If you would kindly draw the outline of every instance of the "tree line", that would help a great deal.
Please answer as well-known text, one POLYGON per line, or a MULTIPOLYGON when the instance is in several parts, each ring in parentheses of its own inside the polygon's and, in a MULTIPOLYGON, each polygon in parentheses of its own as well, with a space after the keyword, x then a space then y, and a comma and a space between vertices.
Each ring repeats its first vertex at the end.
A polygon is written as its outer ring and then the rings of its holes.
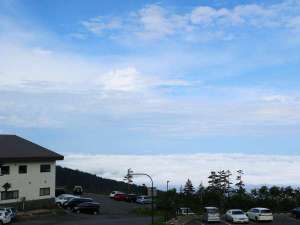
POLYGON ((57 187, 63 188, 67 191, 72 193, 73 188, 78 185, 83 187, 84 192, 93 193, 104 194, 108 194, 116 190, 126 192, 124 193, 131 192, 141 194, 147 194, 147 188, 143 186, 140 186, 132 184, 128 184, 124 182, 107 179, 88 173, 58 166, 56 168, 56 183, 57 187))
POLYGON ((157 201, 157 207, 162 210, 172 214, 179 207, 189 207, 196 212, 201 211, 206 206, 215 206, 220 208, 224 213, 227 209, 238 208, 246 211, 254 207, 264 207, 269 208, 275 212, 286 212, 296 207, 300 207, 300 189, 289 186, 285 187, 273 186, 270 187, 266 186, 262 186, 258 188, 254 188, 250 190, 246 190, 243 178, 244 172, 241 170, 236 171, 237 175, 234 177, 230 170, 223 170, 219 171, 211 171, 208 177, 208 186, 205 187, 202 183, 196 189, 190 179, 187 180, 184 186, 180 188, 179 193, 174 189, 167 192, 160 192, 157 201))

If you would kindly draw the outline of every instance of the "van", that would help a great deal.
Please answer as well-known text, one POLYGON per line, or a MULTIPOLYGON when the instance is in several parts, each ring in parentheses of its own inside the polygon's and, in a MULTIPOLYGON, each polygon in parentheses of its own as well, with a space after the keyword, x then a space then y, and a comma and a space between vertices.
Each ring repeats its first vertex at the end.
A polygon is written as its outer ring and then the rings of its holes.
POLYGON ((220 222, 220 216, 219 209, 216 207, 205 207, 204 210, 203 217, 203 221, 208 222, 206 223, 211 222, 220 222))

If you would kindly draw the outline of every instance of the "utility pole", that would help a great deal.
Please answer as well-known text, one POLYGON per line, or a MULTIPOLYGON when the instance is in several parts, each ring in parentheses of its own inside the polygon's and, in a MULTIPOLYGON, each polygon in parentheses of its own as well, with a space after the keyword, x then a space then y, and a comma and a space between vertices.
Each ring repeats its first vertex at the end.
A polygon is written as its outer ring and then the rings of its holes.
POLYGON ((133 178, 133 176, 146 176, 150 179, 151 183, 151 222, 152 220, 151 224, 154 225, 154 198, 153 194, 154 190, 153 180, 151 176, 145 173, 135 173, 130 169, 128 169, 127 174, 125 177, 129 177, 133 178))
POLYGON ((168 179, 167 181, 167 193, 169 190, 169 185, 170 181, 168 179))

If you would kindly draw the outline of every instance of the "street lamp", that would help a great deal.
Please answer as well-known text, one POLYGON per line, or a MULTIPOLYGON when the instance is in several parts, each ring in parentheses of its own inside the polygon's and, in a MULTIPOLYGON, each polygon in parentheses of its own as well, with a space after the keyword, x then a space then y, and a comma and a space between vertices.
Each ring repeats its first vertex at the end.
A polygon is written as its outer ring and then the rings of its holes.
POLYGON ((154 191, 153 180, 151 176, 145 173, 135 173, 130 169, 128 169, 128 172, 126 176, 124 177, 128 177, 132 178, 134 176, 146 176, 150 179, 151 183, 151 222, 152 220, 151 224, 154 225, 154 198, 153 193, 154 191))

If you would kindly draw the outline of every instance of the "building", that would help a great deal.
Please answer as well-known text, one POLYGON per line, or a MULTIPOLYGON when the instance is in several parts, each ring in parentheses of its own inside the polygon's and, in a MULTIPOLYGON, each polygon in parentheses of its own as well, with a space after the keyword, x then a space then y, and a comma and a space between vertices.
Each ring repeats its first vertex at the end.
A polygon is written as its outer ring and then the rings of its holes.
POLYGON ((52 202, 55 196, 56 160, 63 160, 63 156, 15 135, 0 135, 0 164, 1 168, 0 175, 0 205, 7 204, 29 204, 34 203, 38 205, 41 205, 52 202))

